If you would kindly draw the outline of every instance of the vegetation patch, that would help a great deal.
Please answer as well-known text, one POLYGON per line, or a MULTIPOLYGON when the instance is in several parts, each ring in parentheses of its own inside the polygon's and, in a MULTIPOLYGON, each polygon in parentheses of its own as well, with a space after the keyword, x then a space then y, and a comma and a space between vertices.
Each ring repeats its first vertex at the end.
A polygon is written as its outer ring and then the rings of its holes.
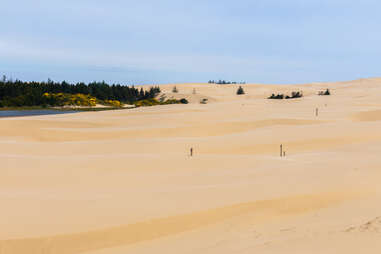
POLYGON ((89 95, 79 94, 54 93, 44 93, 42 97, 42 103, 43 105, 56 106, 86 106, 91 107, 96 106, 97 100, 96 98, 89 95))
POLYGON ((26 82, 18 80, 7 80, 5 76, 0 82, 0 107, 33 107, 38 106, 42 107, 51 106, 85 106, 92 107, 97 103, 101 103, 115 107, 119 107, 123 104, 133 104, 138 101, 155 98, 160 92, 160 87, 151 87, 146 90, 142 88, 138 89, 133 86, 131 87, 118 84, 110 85, 104 82, 93 82, 88 84, 82 83, 71 84, 64 81, 59 83, 49 80, 46 82, 26 82))
POLYGON ((149 106, 163 105, 176 104, 188 104, 188 100, 187 100, 184 98, 183 98, 179 100, 175 99, 171 99, 165 100, 160 101, 154 98, 152 99, 148 99, 135 102, 134 104, 136 107, 149 106))
POLYGON ((324 90, 326 91, 319 91, 318 94, 320 96, 327 96, 331 95, 331 93, 329 89, 324 90))
POLYGON ((239 85, 239 87, 236 93, 237 95, 241 95, 245 94, 244 90, 241 85, 240 87, 239 85))
POLYGON ((273 94, 269 97, 267 98, 270 99, 292 99, 299 98, 303 97, 303 93, 298 91, 299 92, 293 92, 292 91, 291 96, 282 94, 276 94, 278 95, 273 94))
POLYGON ((99 104, 101 104, 117 108, 123 107, 124 105, 124 104, 117 100, 106 100, 102 103, 99 104))

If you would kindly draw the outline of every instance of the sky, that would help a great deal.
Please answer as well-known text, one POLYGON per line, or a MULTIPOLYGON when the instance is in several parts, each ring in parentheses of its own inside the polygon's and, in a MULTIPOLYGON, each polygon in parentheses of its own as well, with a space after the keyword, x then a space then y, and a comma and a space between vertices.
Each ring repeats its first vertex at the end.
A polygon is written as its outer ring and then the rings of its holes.
POLYGON ((221 79, 254 83, 275 83, 279 84, 350 80, 360 78, 381 76, 381 34, 379 26, 381 22, 381 1, 366 0, 211 0, 61 0, 0 0, 0 74, 15 79, 40 81, 50 79, 57 81, 83 82, 100 81, 125 84, 148 84, 190 82, 206 82, 211 79, 221 79))

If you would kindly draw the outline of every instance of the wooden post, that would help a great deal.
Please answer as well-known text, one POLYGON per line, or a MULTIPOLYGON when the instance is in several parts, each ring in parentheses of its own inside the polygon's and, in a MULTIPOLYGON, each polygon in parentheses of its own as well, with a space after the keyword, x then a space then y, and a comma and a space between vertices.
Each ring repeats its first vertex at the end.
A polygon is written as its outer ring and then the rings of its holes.
POLYGON ((283 155, 283 146, 281 143, 280 148, 280 157, 284 156, 283 155))
POLYGON ((319 114, 318 109, 317 107, 316 110, 316 114, 315 112, 316 116, 318 116, 318 112, 319 114))

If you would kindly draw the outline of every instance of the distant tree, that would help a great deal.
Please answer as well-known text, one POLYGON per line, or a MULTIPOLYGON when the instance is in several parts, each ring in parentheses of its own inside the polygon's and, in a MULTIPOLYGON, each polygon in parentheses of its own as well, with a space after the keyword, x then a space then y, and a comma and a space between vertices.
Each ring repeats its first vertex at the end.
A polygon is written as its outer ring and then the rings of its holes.
POLYGON ((243 90, 242 86, 239 86, 239 87, 236 93, 237 95, 241 95, 245 94, 244 90, 243 90))
POLYGON ((143 89, 144 88, 141 88, 139 94, 140 99, 145 99, 145 93, 143 89))

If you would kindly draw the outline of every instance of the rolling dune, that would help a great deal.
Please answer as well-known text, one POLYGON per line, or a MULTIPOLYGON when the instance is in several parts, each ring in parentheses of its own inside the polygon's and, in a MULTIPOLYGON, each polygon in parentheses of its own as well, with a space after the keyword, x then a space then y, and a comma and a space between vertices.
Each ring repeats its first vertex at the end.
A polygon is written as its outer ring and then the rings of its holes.
POLYGON ((274 217, 283 216, 290 216, 312 211, 333 205, 355 197, 360 195, 353 194, 349 189, 344 192, 337 192, 325 193, 318 195, 309 195, 283 198, 271 200, 267 200, 241 204, 190 214, 150 220, 129 225, 96 231, 75 234, 65 235, 50 236, 42 238, 36 238, 0 241, 0 251, 7 253, 30 253, 30 254, 51 252, 49 253, 65 254, 80 253, 123 245, 131 244, 154 239, 195 229, 220 222, 231 217, 243 215, 249 213, 253 213, 257 214, 257 219, 262 222, 270 220, 274 217))
POLYGON ((192 103, 185 105, 170 105, 110 111, 0 119, 0 200, 1 204, 0 229, 0 254, 61 254, 184 253, 356 253, 364 249, 368 253, 379 253, 381 249, 379 241, 381 208, 380 170, 381 162, 381 78, 372 78, 345 82, 290 85, 271 85, 251 84, 243 85, 246 95, 236 96, 237 85, 176 84, 180 93, 172 94, 173 85, 161 85, 162 91, 169 98, 186 98, 192 103), (293 100, 266 100, 272 93, 289 93, 302 90, 305 97, 293 100), (329 88, 332 96, 318 96, 317 92, 329 88), (280 144, 286 150, 286 157, 280 158, 280 144), (198 103, 203 98, 209 99, 207 104, 198 103), (194 148, 194 157, 189 156, 190 148, 194 148), (314 115, 317 107, 320 115, 314 115))

